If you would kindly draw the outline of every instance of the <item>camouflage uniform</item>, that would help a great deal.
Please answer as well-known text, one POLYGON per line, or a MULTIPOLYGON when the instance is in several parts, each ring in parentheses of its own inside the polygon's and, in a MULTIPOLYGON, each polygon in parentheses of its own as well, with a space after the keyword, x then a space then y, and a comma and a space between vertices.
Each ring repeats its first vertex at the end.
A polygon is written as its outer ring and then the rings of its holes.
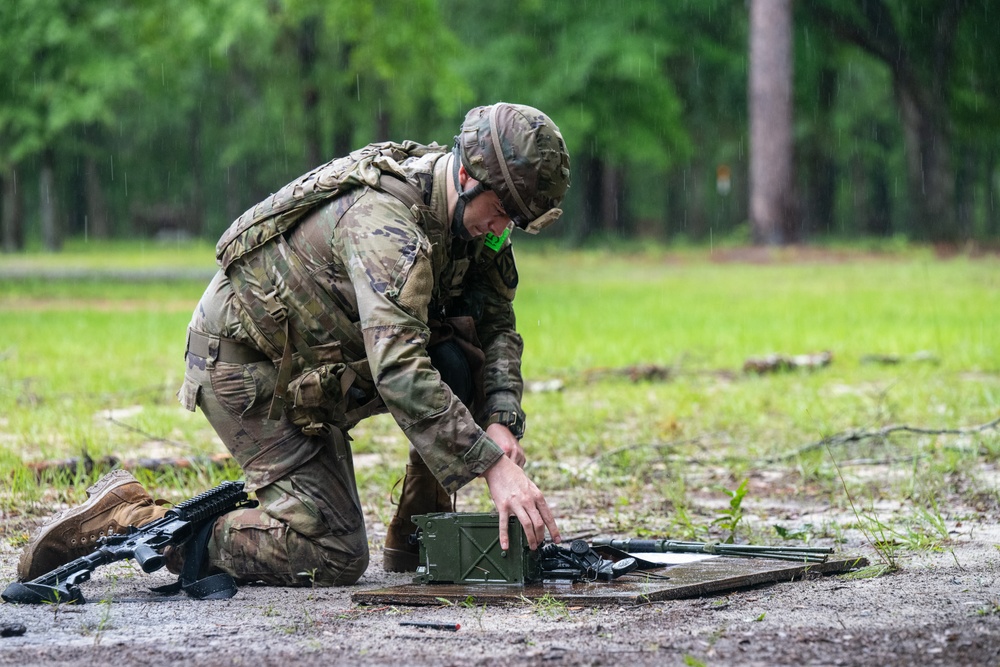
POLYGON ((364 573, 368 562, 368 545, 346 432, 368 414, 389 411, 444 489, 451 494, 494 464, 504 454, 478 424, 498 410, 520 413, 522 340, 516 332, 512 303, 518 279, 509 239, 488 248, 481 239, 465 241, 452 234, 446 200, 448 153, 432 145, 401 162, 384 161, 360 165, 338 194, 308 211, 295 226, 234 260, 212 280, 193 315, 181 403, 191 411, 198 405, 246 473, 248 487, 255 491, 261 507, 230 512, 217 522, 209 546, 210 564, 239 578, 280 585, 353 583, 364 573), (456 315, 472 316, 485 356, 482 400, 474 416, 444 383, 426 353, 432 322, 456 315), (424 205, 411 209, 398 198, 377 188, 380 179, 402 177, 419 191, 424 205), (229 346, 250 352, 235 362, 219 352, 229 346), (272 410, 272 398, 287 384, 283 410, 272 410))

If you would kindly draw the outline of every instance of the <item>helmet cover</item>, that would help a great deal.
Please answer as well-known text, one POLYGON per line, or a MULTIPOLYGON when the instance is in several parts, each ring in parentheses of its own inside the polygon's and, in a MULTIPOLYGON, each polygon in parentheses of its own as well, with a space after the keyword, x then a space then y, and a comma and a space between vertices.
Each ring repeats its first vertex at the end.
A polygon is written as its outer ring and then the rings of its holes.
POLYGON ((497 194, 506 212, 518 227, 534 233, 555 221, 561 214, 560 204, 570 184, 570 169, 569 156, 559 129, 544 113, 530 106, 501 103, 474 108, 467 114, 456 142, 456 149, 464 167, 471 177, 483 183, 497 194))

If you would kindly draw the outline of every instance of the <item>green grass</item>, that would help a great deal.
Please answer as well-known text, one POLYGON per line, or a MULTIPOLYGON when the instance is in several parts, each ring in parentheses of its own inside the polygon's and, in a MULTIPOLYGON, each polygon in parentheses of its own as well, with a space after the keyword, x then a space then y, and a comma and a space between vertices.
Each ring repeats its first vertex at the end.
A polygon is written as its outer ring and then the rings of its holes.
POLYGON ((594 366, 657 362, 705 368, 738 367, 747 356, 770 352, 789 352, 830 349, 847 363, 856 363, 862 354, 879 353, 908 354, 926 349, 939 354, 946 367, 968 369, 982 366, 995 370, 1000 366, 992 336, 997 314, 996 297, 1000 284, 996 261, 898 259, 878 261, 869 259, 843 263, 774 265, 718 264, 702 261, 672 262, 669 258, 590 255, 524 257, 518 303, 520 327, 527 342, 526 369, 528 375, 594 366))
MULTIPOLYGON (((563 391, 527 394, 529 471, 542 488, 559 499, 558 512, 572 526, 588 518, 597 527, 707 535, 728 490, 751 478, 743 509, 752 518, 757 500, 819 497, 846 510, 846 494, 825 450, 793 455, 800 446, 841 431, 900 423, 941 429, 989 422, 1000 414, 1000 262, 995 258, 937 260, 922 248, 875 254, 840 250, 827 261, 799 262, 778 252, 773 263, 720 262, 710 250, 645 251, 620 254, 531 246, 519 252, 518 324, 526 343, 524 373, 527 380, 562 379, 563 391), (831 350, 834 363, 818 371, 749 376, 740 371, 746 358, 771 353, 795 354, 831 350), (651 363, 671 369, 670 382, 638 382, 593 371, 651 363), (754 476, 768 468, 784 475, 781 486, 754 484, 754 476), (898 365, 865 364, 870 354, 900 355, 898 365), (932 362, 913 357, 928 352, 932 362)), ((208 279, 184 277, 213 271, 212 245, 76 244, 63 254, 0 258, 0 466, 9 482, 0 493, 0 509, 10 513, 46 513, 54 500, 78 500, 91 475, 51 475, 38 483, 24 463, 77 456, 127 456, 163 450, 176 455, 221 452, 221 446, 202 417, 181 410, 173 396, 182 379, 185 327, 208 279), (182 272, 177 280, 122 279, 113 272, 168 269, 182 272), (93 271, 87 278, 11 278, 11 272, 67 270, 93 271)), ((889 499, 912 508, 892 529, 916 544, 921 530, 937 545, 948 536, 939 523, 956 505, 979 506, 997 515, 996 489, 980 481, 979 470, 1000 460, 1000 440, 995 430, 968 436, 895 436, 888 442, 868 438, 832 452, 844 462, 847 490, 862 508, 889 499), (884 474, 868 475, 852 459, 897 458, 884 474)), ((384 521, 391 515, 388 494, 404 463, 407 444, 389 419, 381 416, 355 430, 355 453, 380 455, 358 472, 366 509, 384 521)), ((145 481, 171 497, 199 490, 219 476, 236 476, 237 470, 147 474, 145 481)), ((818 537, 837 535, 839 527, 815 528, 818 537)), ((485 504, 480 484, 469 502, 485 504)))

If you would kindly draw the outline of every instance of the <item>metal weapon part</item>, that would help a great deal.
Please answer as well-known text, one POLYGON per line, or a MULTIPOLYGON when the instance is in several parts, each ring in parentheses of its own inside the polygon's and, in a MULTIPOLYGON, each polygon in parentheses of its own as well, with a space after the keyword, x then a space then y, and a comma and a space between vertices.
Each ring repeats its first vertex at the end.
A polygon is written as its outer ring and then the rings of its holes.
POLYGON ((596 581, 610 581, 636 570, 639 566, 635 558, 625 558, 616 561, 603 558, 594 551, 586 541, 578 539, 572 541, 568 548, 552 543, 545 544, 540 551, 540 566, 543 573, 543 579, 569 579, 575 581, 585 580, 596 581))
POLYGON ((833 548, 746 545, 734 544, 679 541, 663 539, 650 540, 640 539, 597 539, 592 542, 594 546, 608 546, 630 553, 693 553, 735 557, 764 558, 796 562, 817 563, 825 562, 833 552, 833 548))

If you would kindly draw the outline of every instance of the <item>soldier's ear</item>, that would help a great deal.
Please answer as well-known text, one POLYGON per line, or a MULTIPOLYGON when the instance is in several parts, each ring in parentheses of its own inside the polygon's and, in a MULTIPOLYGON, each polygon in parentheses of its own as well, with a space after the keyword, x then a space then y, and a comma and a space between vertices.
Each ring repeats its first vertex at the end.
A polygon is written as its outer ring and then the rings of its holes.
POLYGON ((459 168, 459 184, 462 191, 468 190, 467 185, 469 180, 474 180, 469 174, 463 164, 459 168))

